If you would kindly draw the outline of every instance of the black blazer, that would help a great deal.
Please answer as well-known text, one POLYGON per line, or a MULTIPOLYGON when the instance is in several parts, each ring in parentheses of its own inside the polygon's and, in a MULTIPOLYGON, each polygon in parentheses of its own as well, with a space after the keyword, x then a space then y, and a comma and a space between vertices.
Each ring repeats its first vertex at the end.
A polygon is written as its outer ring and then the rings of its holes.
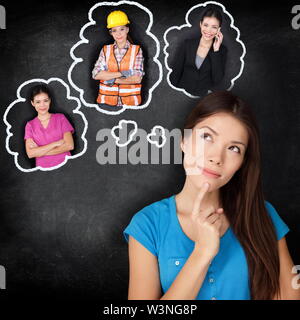
POLYGON ((206 94, 208 89, 212 89, 213 86, 218 84, 223 79, 227 54, 227 49, 222 43, 218 52, 214 52, 212 45, 199 70, 195 64, 195 60, 200 38, 189 39, 184 41, 184 47, 177 53, 174 61, 171 67, 173 71, 170 75, 171 82, 175 87, 183 88, 192 95, 200 96, 206 94))

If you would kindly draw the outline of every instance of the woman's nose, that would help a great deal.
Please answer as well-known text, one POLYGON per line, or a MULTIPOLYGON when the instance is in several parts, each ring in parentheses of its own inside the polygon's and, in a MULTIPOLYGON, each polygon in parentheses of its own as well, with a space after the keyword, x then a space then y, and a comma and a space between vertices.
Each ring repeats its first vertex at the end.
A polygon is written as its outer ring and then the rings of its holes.
POLYGON ((221 165, 221 160, 219 159, 209 159, 209 162, 213 163, 217 165, 221 165))
POLYGON ((214 150, 214 152, 209 154, 208 158, 210 163, 212 163, 218 165, 222 165, 223 163, 223 159, 222 150, 214 150))

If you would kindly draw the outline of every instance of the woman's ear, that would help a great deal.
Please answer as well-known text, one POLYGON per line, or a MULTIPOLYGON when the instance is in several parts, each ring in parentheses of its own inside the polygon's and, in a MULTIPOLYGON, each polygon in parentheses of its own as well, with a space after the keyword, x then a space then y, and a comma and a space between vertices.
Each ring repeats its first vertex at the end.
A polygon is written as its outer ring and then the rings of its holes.
POLYGON ((32 106, 35 107, 33 103, 33 101, 30 101, 32 106))
POLYGON ((185 152, 185 143, 183 138, 180 143, 181 150, 184 154, 185 152))

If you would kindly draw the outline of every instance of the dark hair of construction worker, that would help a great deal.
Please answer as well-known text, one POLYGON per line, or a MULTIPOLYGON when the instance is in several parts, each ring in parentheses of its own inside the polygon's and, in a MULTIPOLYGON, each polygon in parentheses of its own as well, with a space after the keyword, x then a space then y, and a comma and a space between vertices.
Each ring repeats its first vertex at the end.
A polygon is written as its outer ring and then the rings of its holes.
POLYGON ((110 13, 107 18, 107 28, 113 39, 114 43, 110 45, 106 45, 102 48, 98 59, 92 72, 93 79, 100 80, 97 103, 102 106, 109 106, 109 110, 118 110, 124 105, 131 107, 137 106, 141 104, 141 84, 144 73, 144 60, 142 50, 140 46, 133 43, 128 34, 130 22, 126 14, 122 11, 117 10, 110 13))
POLYGON ((218 91, 208 95, 201 100, 188 116, 184 129, 189 132, 183 136, 181 146, 184 156, 183 164, 186 174, 184 186, 178 194, 150 204, 135 214, 124 231, 124 235, 129 244, 129 299, 218 300, 300 299, 300 289, 296 290, 291 286, 293 265, 284 236, 289 230, 272 205, 264 199, 261 177, 261 162, 259 135, 257 124, 249 106, 242 99, 227 91, 218 91))
POLYGON ((224 76, 227 56, 227 49, 223 44, 223 34, 221 31, 222 19, 222 15, 219 10, 212 8, 207 8, 201 17, 199 25, 200 31, 200 37, 184 40, 183 47, 180 47, 178 53, 171 64, 172 72, 170 76, 171 83, 176 87, 183 88, 189 93, 196 96, 202 96, 215 86, 220 83, 224 76))

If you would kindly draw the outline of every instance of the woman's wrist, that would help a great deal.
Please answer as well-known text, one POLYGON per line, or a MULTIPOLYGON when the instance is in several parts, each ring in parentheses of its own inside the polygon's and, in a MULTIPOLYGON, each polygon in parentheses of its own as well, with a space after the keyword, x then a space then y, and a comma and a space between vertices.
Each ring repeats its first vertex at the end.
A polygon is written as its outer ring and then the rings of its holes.
POLYGON ((206 251, 208 250, 201 248, 200 249, 196 243, 193 251, 192 254, 198 263, 205 264, 209 265, 213 259, 214 257, 215 256, 211 254, 206 251))

